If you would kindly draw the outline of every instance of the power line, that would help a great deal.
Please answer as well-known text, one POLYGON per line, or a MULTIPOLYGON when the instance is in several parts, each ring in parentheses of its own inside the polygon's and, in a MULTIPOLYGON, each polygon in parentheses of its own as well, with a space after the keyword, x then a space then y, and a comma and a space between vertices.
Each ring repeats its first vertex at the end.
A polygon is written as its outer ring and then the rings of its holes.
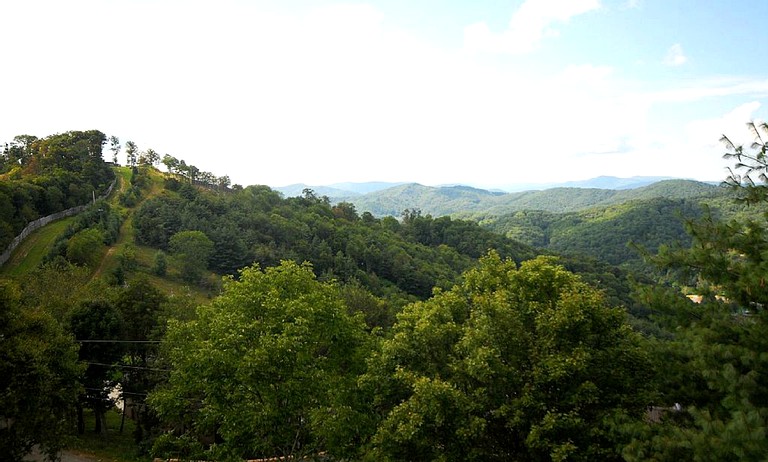
POLYGON ((159 372, 169 372, 172 370, 168 369, 153 368, 141 366, 134 366, 119 364, 113 364, 94 362, 85 362, 85 364, 98 366, 111 367, 117 367, 138 370, 145 370, 159 372))
MULTIPOLYGON (((146 393, 130 392, 121 390, 117 393, 124 395, 137 396, 143 396, 145 397, 149 395, 146 393)), ((110 390, 102 389, 98 388, 84 387, 83 389, 88 390, 86 391, 106 392, 110 392, 110 390)))
POLYGON ((75 340, 75 342, 82 343, 118 343, 141 344, 143 343, 148 344, 158 344, 162 341, 154 340, 122 340, 100 339, 85 339, 83 340, 75 340))
POLYGON ((147 393, 143 393, 131 392, 122 391, 120 392, 122 395, 137 396, 141 396, 145 397, 149 395, 147 393))

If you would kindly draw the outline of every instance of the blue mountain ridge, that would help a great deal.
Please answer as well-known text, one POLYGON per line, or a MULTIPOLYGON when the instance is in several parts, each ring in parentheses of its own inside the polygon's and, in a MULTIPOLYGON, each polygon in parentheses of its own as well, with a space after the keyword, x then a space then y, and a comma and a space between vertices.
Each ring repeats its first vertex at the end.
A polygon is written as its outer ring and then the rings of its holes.
MULTIPOLYGON (((619 190, 635 189, 658 182, 675 178, 663 176, 636 176, 625 178, 610 176, 599 176, 592 179, 557 183, 539 183, 511 184, 507 186, 488 189, 469 185, 457 184, 445 184, 435 186, 442 188, 464 188, 479 191, 486 191, 493 194, 526 191, 541 190, 557 188, 585 188, 619 190)), ((389 182, 373 181, 371 182, 345 182, 326 185, 309 185, 300 183, 284 186, 271 186, 275 190, 280 192, 287 197, 293 197, 302 195, 305 189, 311 189, 319 196, 326 196, 331 199, 338 198, 348 198, 367 194, 411 183, 405 182, 389 182)))

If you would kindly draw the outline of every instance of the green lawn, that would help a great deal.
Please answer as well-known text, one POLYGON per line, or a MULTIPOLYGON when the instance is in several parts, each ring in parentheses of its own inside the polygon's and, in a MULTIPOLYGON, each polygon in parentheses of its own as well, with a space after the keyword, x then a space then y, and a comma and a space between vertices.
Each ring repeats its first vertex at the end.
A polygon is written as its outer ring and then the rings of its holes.
POLYGON ((11 277, 15 277, 22 276, 29 273, 39 265, 54 243, 59 235, 71 224, 75 217, 68 217, 49 224, 46 226, 34 232, 24 240, 14 252, 11 257, 0 269, 0 276, 11 277))
POLYGON ((94 433, 94 418, 91 412, 85 411, 86 432, 82 435, 78 435, 69 449, 96 457, 103 462, 143 462, 153 460, 149 457, 138 457, 137 452, 137 447, 134 441, 133 432, 135 427, 133 421, 126 419, 124 430, 120 433, 121 414, 115 410, 107 412, 107 433, 105 437, 94 433))

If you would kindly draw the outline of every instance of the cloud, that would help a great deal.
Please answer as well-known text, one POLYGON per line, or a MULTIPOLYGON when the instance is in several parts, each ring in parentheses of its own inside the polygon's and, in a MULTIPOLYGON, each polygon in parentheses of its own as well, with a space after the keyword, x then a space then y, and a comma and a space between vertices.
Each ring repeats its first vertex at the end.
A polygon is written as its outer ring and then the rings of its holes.
POLYGON ((675 67, 680 66, 688 62, 688 58, 684 53, 682 47, 678 42, 668 49, 664 59, 664 64, 671 67, 675 67))
POLYGON ((528 53, 535 50, 545 38, 558 36, 560 31, 554 27, 558 24, 567 23, 571 18, 599 8, 600 4, 599 0, 526 0, 513 15, 507 29, 499 34, 493 33, 484 21, 467 26, 464 31, 464 46, 466 50, 475 52, 519 54, 528 53))
MULTIPOLYGON (((541 176, 542 181, 584 179, 604 173, 621 176, 670 174, 718 178, 719 147, 703 146, 703 142, 716 143, 722 131, 739 134, 718 118, 746 101, 763 101, 768 95, 768 79, 725 78, 690 79, 676 83, 631 81, 619 67, 581 63, 542 74, 533 69, 519 69, 514 61, 496 67, 490 59, 431 43, 410 30, 394 27, 379 10, 365 5, 333 5, 307 10, 263 10, 250 3, 231 0, 218 3, 176 1, 123 3, 90 1, 78 3, 93 17, 73 15, 68 6, 51 1, 51 9, 70 21, 47 20, 40 26, 53 33, 8 49, 8 62, 24 62, 5 75, 7 81, 0 91, 5 110, 0 113, 0 141, 24 132, 40 136, 62 131, 94 128, 174 156, 217 175, 229 174, 235 183, 281 185, 299 182, 317 185, 352 180, 418 181, 425 184, 461 183, 499 187, 541 176), (99 73, 76 55, 86 48, 92 56, 107 57, 99 73), (697 104, 693 117, 710 119, 688 126, 674 114, 697 104), (664 133, 658 134, 651 114, 665 110, 664 133)), ((476 25, 476 34, 490 37, 488 45, 500 52, 535 49, 540 41, 557 34, 557 26, 582 13, 599 7, 598 2, 527 1, 515 12, 507 31, 494 35, 485 24, 476 25)), ((12 31, 0 28, 0 40, 11 41, 36 19, 32 6, 19 2, 25 21, 11 21, 12 31)), ((752 115, 748 108, 729 116, 740 128, 752 115)))
POLYGON ((737 145, 748 145, 753 141, 753 136, 746 127, 746 123, 755 119, 761 107, 761 103, 757 101, 751 101, 740 105, 728 112, 716 118, 704 119, 689 122, 686 126, 686 133, 688 138, 702 147, 717 148, 724 152, 725 149, 719 140, 723 133, 737 145))

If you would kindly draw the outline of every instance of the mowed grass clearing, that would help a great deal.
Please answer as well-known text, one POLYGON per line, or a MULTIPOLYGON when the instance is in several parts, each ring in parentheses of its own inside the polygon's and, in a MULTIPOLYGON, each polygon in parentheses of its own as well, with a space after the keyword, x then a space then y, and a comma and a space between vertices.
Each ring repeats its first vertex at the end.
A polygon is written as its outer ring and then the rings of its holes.
POLYGON ((56 240, 77 217, 68 217, 49 224, 42 228, 35 231, 26 238, 12 254, 10 259, 0 268, 0 276, 11 277, 19 277, 27 274, 39 266, 52 247, 56 240))

